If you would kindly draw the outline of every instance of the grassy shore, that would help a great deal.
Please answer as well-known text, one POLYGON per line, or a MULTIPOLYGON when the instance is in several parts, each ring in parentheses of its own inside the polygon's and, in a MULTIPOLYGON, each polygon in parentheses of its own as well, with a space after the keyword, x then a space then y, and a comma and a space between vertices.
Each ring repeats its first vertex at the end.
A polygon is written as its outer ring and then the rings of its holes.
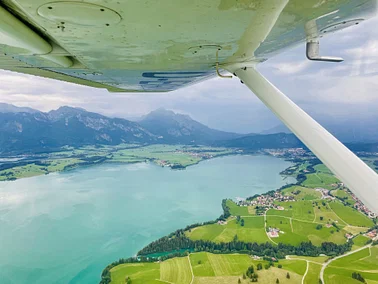
POLYGON ((80 148, 74 148, 66 147, 61 151, 35 155, 21 156, 17 157, 16 161, 12 159, 0 163, 0 181, 13 180, 73 169, 81 166, 85 166, 103 163, 126 163, 151 162, 160 166, 169 167, 173 169, 183 169, 189 166, 194 165, 203 160, 226 155, 234 154, 236 150, 224 148, 194 146, 172 145, 152 145, 146 146, 136 145, 123 144, 115 146, 88 146, 80 148))

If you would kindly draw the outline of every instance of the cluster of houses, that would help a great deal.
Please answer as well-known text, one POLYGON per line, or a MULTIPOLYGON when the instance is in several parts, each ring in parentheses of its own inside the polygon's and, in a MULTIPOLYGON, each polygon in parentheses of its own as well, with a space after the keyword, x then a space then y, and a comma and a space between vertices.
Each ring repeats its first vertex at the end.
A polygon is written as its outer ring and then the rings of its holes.
POLYGON ((237 198, 236 201, 237 205, 242 206, 259 206, 268 209, 284 210, 284 207, 274 204, 274 201, 287 202, 291 201, 295 201, 295 200, 294 196, 288 195, 283 195, 279 192, 277 190, 274 194, 270 195, 261 195, 252 200, 246 200, 241 198, 237 198))
POLYGON ((302 148, 287 148, 285 149, 264 149, 263 152, 276 157, 285 157, 289 155, 291 156, 289 157, 303 157, 306 153, 307 155, 307 151, 302 148))
POLYGON ((157 162, 159 166, 167 167, 171 167, 172 165, 172 164, 165 160, 158 160, 157 162))
POLYGON ((276 238, 279 237, 279 233, 283 234, 285 233, 278 228, 270 227, 269 227, 267 231, 268 236, 272 238, 276 238))
POLYGON ((199 158, 206 159, 210 159, 214 157, 213 155, 205 152, 194 152, 181 150, 177 150, 176 153, 190 155, 188 156, 199 158))
POLYGON ((378 240, 377 230, 375 229, 371 231, 365 234, 363 234, 367 237, 368 237, 373 240, 378 240))
POLYGON ((365 214, 370 218, 372 218, 372 219, 377 217, 377 215, 367 208, 352 192, 348 192, 350 193, 353 200, 357 202, 353 205, 355 209, 356 209, 361 212, 365 214))
MULTIPOLYGON (((188 155, 192 157, 204 159, 210 159, 214 157, 212 154, 204 152, 193 152, 189 151, 177 150, 175 153, 185 154, 188 155)), ((156 160, 157 164, 164 167, 171 167, 175 165, 169 162, 170 161, 162 160, 156 160)))
POLYGON ((322 196, 321 199, 328 199, 333 200, 336 198, 330 195, 330 190, 322 188, 315 188, 315 192, 316 191, 320 192, 322 196))
MULTIPOLYGON (((375 213, 374 213, 365 206, 352 192, 348 191, 354 201, 356 201, 357 202, 353 205, 355 209, 366 215, 370 218, 372 218, 372 219, 377 217, 375 213)), ((334 200, 335 198, 334 196, 330 195, 330 190, 322 188, 316 188, 314 189, 322 194, 322 197, 320 198, 325 199, 334 200)), ((338 187, 343 187, 344 185, 343 183, 339 183, 339 184, 334 185, 338 187)))
POLYGON ((365 214, 370 218, 372 218, 372 219, 377 217, 377 215, 370 210, 363 204, 358 200, 357 201, 354 205, 354 208, 361 212, 365 214))
POLYGON ((348 241, 354 237, 354 235, 349 233, 346 233, 345 236, 347 240, 348 241))

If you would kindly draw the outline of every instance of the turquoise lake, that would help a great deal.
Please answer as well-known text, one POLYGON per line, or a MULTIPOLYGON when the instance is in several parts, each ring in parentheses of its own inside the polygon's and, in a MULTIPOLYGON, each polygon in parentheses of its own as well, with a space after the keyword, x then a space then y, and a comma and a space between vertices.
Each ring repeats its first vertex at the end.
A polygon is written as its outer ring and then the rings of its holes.
POLYGON ((223 198, 245 197, 275 189, 287 183, 294 182, 291 178, 284 180, 278 173, 291 165, 287 161, 267 156, 229 156, 205 161, 184 170, 177 171, 147 163, 124 165, 105 164, 62 173, 57 173, 9 182, 0 182, 0 280, 1 284, 28 283, 98 283, 102 269, 108 264, 120 258, 135 255, 143 246, 160 237, 192 223, 215 219, 222 213, 221 202, 223 198))

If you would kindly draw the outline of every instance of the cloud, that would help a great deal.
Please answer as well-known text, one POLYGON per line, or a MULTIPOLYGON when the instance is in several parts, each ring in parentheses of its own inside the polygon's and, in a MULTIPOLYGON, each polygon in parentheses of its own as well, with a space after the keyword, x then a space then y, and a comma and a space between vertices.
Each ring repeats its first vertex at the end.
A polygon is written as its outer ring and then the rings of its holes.
POLYGON ((293 75, 302 72, 308 67, 312 64, 308 61, 302 61, 300 62, 296 62, 292 63, 288 62, 284 62, 275 64, 272 66, 275 70, 276 68, 276 74, 293 75))

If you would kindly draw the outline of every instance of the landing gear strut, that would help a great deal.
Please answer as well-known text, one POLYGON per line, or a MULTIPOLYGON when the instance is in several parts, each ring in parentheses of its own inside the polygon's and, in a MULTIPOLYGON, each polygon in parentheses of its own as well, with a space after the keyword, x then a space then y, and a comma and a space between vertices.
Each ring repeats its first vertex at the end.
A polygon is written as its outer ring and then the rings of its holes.
POLYGON ((230 65, 227 69, 232 73, 235 73, 254 94, 285 124, 334 174, 370 209, 375 213, 378 213, 378 175, 368 166, 324 128, 293 102, 274 86, 253 67, 238 69, 233 68, 230 65))

